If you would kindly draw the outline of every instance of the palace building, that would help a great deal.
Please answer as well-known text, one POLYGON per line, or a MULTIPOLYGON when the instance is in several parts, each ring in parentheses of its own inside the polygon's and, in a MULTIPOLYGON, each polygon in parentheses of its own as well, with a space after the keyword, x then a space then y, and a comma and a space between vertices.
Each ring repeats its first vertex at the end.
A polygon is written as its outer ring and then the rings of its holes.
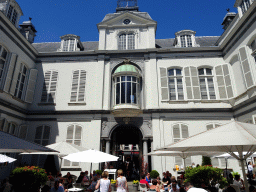
MULTIPOLYGON (((195 31, 191 30, 176 31, 175 38, 165 39, 156 39, 157 22, 153 20, 147 12, 140 12, 138 7, 137 0, 118 0, 116 12, 107 14, 97 26, 99 33, 99 42, 81 42, 80 37, 75 34, 63 34, 58 42, 34 43, 37 31, 31 20, 19 24, 19 19, 23 14, 22 9, 16 0, 0 0, 0 130, 10 133, 27 140, 43 145, 64 141, 90 149, 94 149, 115 155, 120 155, 120 160, 132 162, 135 170, 139 170, 142 158, 148 165, 149 170, 156 170, 161 173, 167 170, 176 175, 175 165, 182 166, 182 159, 178 157, 152 157, 144 155, 158 148, 227 123, 233 119, 243 122, 255 123, 256 115, 256 2, 252 0, 236 0, 234 5, 237 9, 237 13, 229 12, 225 16, 222 24, 224 31, 221 36, 197 36, 195 31)), ((12 167, 22 163, 44 166, 46 156, 40 155, 22 155, 12 154, 18 161, 12 167)), ((82 171, 89 170, 90 164, 62 161, 62 173, 70 172, 77 175, 82 171)), ((186 159, 186 165, 201 164, 202 156, 194 156, 186 159)), ((212 164, 221 168, 226 166, 224 159, 213 158, 212 164)), ((228 166, 241 173, 241 169, 236 160, 230 160, 228 166)), ((93 164, 93 170, 99 169, 101 165, 93 164)), ((57 168, 59 162, 56 157, 57 168)))

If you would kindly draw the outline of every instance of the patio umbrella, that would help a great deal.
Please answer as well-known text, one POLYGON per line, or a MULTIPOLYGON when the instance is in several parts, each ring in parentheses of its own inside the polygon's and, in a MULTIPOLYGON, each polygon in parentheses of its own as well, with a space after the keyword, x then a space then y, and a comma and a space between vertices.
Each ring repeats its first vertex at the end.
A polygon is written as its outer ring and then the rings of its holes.
POLYGON ((0 153, 15 153, 28 152, 28 153, 41 151, 48 152, 57 152, 53 150, 38 144, 28 141, 22 139, 8 133, 1 131, 0 132, 0 139, 1 137, 0 144, 0 153))
POLYGON ((91 173, 92 165, 92 163, 100 163, 104 162, 117 161, 119 157, 115 156, 99 151, 91 149, 88 150, 71 154, 67 156, 66 156, 62 158, 70 161, 73 162, 87 162, 91 163, 90 173, 91 173))
POLYGON ((29 154, 32 155, 58 155, 61 161, 60 164, 60 171, 61 169, 61 168, 63 157, 73 153, 79 152, 87 150, 86 148, 73 144, 65 142, 67 141, 63 141, 61 142, 60 142, 52 144, 45 146, 56 151, 59 151, 57 152, 41 152, 25 153, 21 153, 21 155, 29 154))
POLYGON ((185 159, 188 157, 200 155, 205 156, 211 156, 216 155, 221 153, 205 152, 200 151, 196 152, 197 151, 189 152, 172 151, 155 151, 150 153, 149 153, 146 155, 157 156, 178 156, 182 158, 183 160, 183 164, 184 168, 186 168, 186 164, 185 159))
POLYGON ((9 157, 5 155, 0 154, 0 163, 5 163, 6 162, 11 163, 15 161, 16 161, 16 159, 9 157))
MULTIPOLYGON (((241 165, 244 165, 245 159, 252 155, 256 150, 256 125, 252 124, 245 123, 239 122, 233 120, 226 124, 216 128, 203 132, 182 140, 178 142, 171 144, 157 150, 182 151, 182 152, 195 151, 207 151, 220 152, 224 152, 228 153, 241 162, 241 165), (238 152, 238 155, 237 155, 233 152, 238 152), (242 152, 246 152, 245 156, 242 152)), ((242 170, 246 189, 247 192, 249 191, 248 184, 246 177, 245 168, 246 167, 242 166, 242 170)))

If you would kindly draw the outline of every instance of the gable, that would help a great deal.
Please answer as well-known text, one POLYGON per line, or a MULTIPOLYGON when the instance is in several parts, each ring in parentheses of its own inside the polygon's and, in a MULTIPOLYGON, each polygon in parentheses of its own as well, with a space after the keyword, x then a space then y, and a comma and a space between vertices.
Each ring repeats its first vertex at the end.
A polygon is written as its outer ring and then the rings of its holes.
POLYGON ((129 12, 125 12, 123 13, 116 14, 110 15, 108 15, 108 17, 104 19, 101 23, 97 24, 98 28, 104 28, 117 26, 120 27, 120 26, 125 27, 129 26, 129 27, 133 26, 144 25, 155 25, 156 27, 157 22, 153 20, 152 20, 150 16, 146 13, 142 13, 138 12, 137 13, 129 12), (129 24, 129 25, 124 24, 123 22, 125 19, 129 19, 131 21, 129 24), (147 17, 146 17, 147 15, 149 16, 147 17))

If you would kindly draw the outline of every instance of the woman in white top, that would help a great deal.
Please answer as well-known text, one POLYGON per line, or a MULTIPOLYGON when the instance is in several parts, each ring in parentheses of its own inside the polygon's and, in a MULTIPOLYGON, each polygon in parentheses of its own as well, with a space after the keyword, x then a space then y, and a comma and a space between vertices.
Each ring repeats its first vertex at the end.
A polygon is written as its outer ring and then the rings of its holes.
POLYGON ((99 180, 95 188, 96 189, 98 189, 100 186, 100 192, 111 192, 111 188, 110 181, 108 178, 108 174, 109 175, 107 171, 103 171, 102 175, 102 179, 99 180))
POLYGON ((128 190, 127 180, 126 179, 123 175, 123 171, 121 169, 116 173, 118 173, 118 177, 116 183, 117 188, 117 192, 127 192, 128 190))

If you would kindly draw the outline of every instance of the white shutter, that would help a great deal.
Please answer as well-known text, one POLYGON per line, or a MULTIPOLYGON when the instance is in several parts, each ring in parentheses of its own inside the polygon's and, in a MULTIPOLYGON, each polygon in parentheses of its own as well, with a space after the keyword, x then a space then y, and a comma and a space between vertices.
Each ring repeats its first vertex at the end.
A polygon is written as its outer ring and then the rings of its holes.
POLYGON ((79 85, 79 72, 81 71, 77 70, 73 72, 73 78, 72 82, 71 95, 70 102, 77 102, 78 89, 79 85))
MULTIPOLYGON (((225 158, 220 158, 221 167, 226 167, 226 162, 225 158)), ((228 164, 227 165, 228 167, 228 164)))
POLYGON ((19 74, 21 65, 21 63, 16 63, 16 65, 14 71, 13 78, 11 84, 10 90, 10 94, 14 96, 15 92, 15 90, 19 74))
POLYGON ((48 97, 49 93, 48 92, 50 84, 51 76, 51 72, 53 71, 46 71, 44 75, 44 81, 42 93, 41 100, 42 103, 47 102, 48 102, 48 97))
POLYGON ((177 125, 173 125, 173 136, 174 142, 176 142, 180 140, 180 131, 179 124, 175 124, 177 125))
POLYGON ((240 62, 241 64, 242 70, 246 84, 247 89, 248 88, 250 87, 254 84, 253 82, 250 66, 247 54, 246 47, 243 47, 239 49, 240 62))
POLYGON ((56 93, 58 77, 58 71, 46 71, 44 77, 44 81, 42 93, 41 100, 42 103, 47 103, 47 102, 51 103, 55 102, 56 93))
POLYGON ((224 64, 223 67, 224 76, 225 80, 225 84, 227 92, 228 98, 230 98, 234 96, 233 94, 233 90, 229 71, 229 66, 228 64, 224 64))
POLYGON ((211 158, 211 162, 213 167, 219 167, 219 163, 218 158, 211 158))
POLYGON ((190 99, 201 99, 201 95, 200 91, 199 80, 197 68, 195 67, 189 66, 191 67, 186 67, 184 68, 185 74, 185 80, 187 92, 187 98, 190 99))
POLYGON ((227 97, 226 88, 224 78, 223 68, 222 65, 218 65, 220 66, 216 66, 215 69, 216 76, 217 80, 218 87, 220 99, 226 99, 227 97))
POLYGON ((14 73, 15 66, 17 59, 17 54, 13 53, 10 53, 10 56, 8 62, 9 60, 7 71, 7 75, 4 83, 4 87, 3 90, 7 93, 9 93, 10 88, 13 76, 13 71, 14 73))
POLYGON ((169 94, 168 83, 168 79, 167 68, 161 68, 160 66, 160 75, 161 83, 161 87, 162 101, 169 101, 169 94))
POLYGON ((20 128, 19 134, 19 138, 26 140, 24 139, 26 139, 27 131, 27 125, 21 125, 20 128))
POLYGON ((192 164, 191 157, 187 157, 185 160, 186 167, 189 166, 193 165, 192 164))
POLYGON ((85 94, 86 78, 86 71, 82 70, 80 72, 79 84, 78 97, 78 102, 84 102, 85 100, 85 94))
POLYGON ((215 125, 212 124, 208 124, 210 125, 206 125, 207 130, 213 129, 214 127, 213 126, 215 125))
POLYGON ((180 157, 175 157, 175 165, 181 166, 182 164, 183 166, 183 159, 180 157))
POLYGON ((188 126, 183 124, 181 124, 181 126, 182 138, 186 138, 189 137, 188 128, 188 126))
POLYGON ((38 70, 35 69, 31 69, 30 72, 28 84, 25 98, 25 102, 30 103, 34 102, 33 101, 34 94, 36 82, 37 78, 38 70))

